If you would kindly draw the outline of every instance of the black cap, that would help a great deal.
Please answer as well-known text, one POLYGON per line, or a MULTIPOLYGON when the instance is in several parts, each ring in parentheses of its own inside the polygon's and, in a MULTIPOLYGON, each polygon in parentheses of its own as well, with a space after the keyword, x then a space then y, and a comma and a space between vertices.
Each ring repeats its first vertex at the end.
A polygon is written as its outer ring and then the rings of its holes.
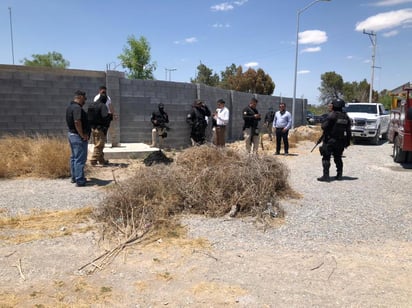
POLYGON ((218 101, 217 99, 217 103, 225 104, 225 101, 223 99, 219 99, 218 101))
POLYGON ((164 108, 164 104, 163 103, 159 103, 158 106, 159 109, 163 109, 164 108))

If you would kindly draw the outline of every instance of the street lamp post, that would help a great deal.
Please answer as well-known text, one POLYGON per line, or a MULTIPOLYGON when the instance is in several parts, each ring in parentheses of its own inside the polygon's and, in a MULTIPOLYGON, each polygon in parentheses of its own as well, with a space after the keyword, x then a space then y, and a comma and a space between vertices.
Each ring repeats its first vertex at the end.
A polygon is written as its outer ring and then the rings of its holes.
POLYGON ((298 10, 297 13, 297 20, 296 41, 295 61, 294 76, 294 86, 293 91, 292 112, 292 128, 294 128, 295 113, 296 97, 297 74, 298 60, 299 40, 299 34, 300 14, 302 13, 310 7, 318 2, 323 1, 332 1, 330 0, 315 0, 302 9, 298 10))
POLYGON ((14 59, 14 49, 13 36, 12 19, 12 11, 11 7, 7 8, 9 9, 9 14, 10 28, 11 44, 12 59, 12 63, 13 65, 15 64, 14 59))
POLYGON ((165 80, 167 80, 167 73, 169 73, 169 81, 171 81, 171 73, 172 71, 176 71, 178 69, 174 68, 165 68, 165 80))

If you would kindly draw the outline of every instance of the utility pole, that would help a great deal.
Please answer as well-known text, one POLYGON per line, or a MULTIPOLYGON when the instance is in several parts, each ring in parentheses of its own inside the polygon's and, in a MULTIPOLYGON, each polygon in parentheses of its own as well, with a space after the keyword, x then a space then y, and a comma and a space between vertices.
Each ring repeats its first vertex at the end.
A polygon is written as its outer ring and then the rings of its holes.
POLYGON ((370 86, 369 97, 369 103, 372 103, 373 90, 374 78, 375 60, 376 49, 377 41, 377 35, 373 31, 369 32, 367 32, 364 30, 363 29, 363 33, 368 35, 371 41, 373 48, 372 57, 371 76, 370 86))
POLYGON ((9 13, 10 27, 11 43, 12 58, 12 62, 13 66, 15 64, 14 57, 14 48, 13 37, 12 20, 12 14, 11 7, 7 8, 9 9, 9 13))

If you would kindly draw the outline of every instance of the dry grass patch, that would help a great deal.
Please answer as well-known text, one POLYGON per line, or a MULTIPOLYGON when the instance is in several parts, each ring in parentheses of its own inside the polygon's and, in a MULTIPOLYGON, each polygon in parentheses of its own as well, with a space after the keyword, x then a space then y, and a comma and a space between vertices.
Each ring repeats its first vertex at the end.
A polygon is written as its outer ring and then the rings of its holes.
POLYGON ((24 176, 28 176, 50 178, 61 178, 70 176, 69 162, 70 154, 70 148, 67 139, 62 137, 49 137, 39 135, 32 137, 23 135, 19 136, 3 136, 0 140, 0 153, 2 153, 2 162, 0 165, 0 178, 11 178, 24 176))
POLYGON ((70 308, 74 307, 78 308, 101 307, 114 307, 118 302, 119 294, 115 299, 111 286, 106 286, 93 284, 89 284, 83 277, 75 277, 62 281, 48 281, 40 285, 37 284, 31 285, 27 291, 6 292, 0 293, 0 308, 17 307, 31 307, 44 308, 49 307, 70 308))
POLYGON ((91 229, 91 226, 87 225, 78 225, 88 221, 92 211, 91 207, 66 211, 48 212, 40 212, 29 215, 21 216, 16 216, 4 218, 0 218, 0 239, 8 243, 18 244, 35 240, 71 235, 73 231, 80 232, 85 232, 91 229))

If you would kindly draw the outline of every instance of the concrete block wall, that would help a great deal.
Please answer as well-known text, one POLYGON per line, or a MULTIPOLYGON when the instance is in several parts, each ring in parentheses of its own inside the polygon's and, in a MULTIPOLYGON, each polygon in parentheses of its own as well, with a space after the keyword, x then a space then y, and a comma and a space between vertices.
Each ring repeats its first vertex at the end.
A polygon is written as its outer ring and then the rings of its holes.
POLYGON ((158 104, 163 103, 170 119, 169 127, 171 128, 165 141, 165 146, 170 147, 177 148, 186 146, 190 144, 189 132, 189 127, 186 122, 186 115, 191 111, 191 105, 196 98, 196 84, 161 81, 139 80, 133 80, 123 79, 121 82, 121 88, 122 96, 120 117, 121 133, 121 138, 122 142, 140 142, 151 143, 151 132, 152 126, 150 120, 152 113, 158 109, 158 104))
POLYGON ((0 134, 18 134, 25 133, 29 135, 40 134, 53 136, 66 134, 67 130, 65 119, 65 109, 69 102, 73 99, 74 93, 77 89, 83 89, 87 93, 89 102, 97 92, 98 84, 105 84, 105 72, 53 69, 34 67, 0 65, 0 106, 2 115, 0 118, 0 134))
MULTIPOLYGON (((242 138, 242 128, 243 124, 242 113, 243 108, 247 106, 251 97, 255 96, 259 101, 257 108, 263 117, 271 106, 277 111, 280 97, 275 96, 255 95, 247 93, 226 90, 197 84, 150 80, 134 80, 126 79, 123 73, 115 71, 93 71, 58 69, 5 65, 0 65, 0 105, 2 116, 0 120, 0 136, 6 134, 40 134, 52 136, 65 136, 67 131, 65 120, 65 109, 72 99, 77 88, 86 91, 88 98, 87 102, 91 102, 98 91, 99 86, 106 85, 114 107, 119 118, 112 122, 109 132, 109 142, 118 143, 151 142, 151 127, 150 118, 153 111, 157 110, 159 103, 163 103, 169 115, 171 129, 165 142, 165 147, 178 148, 190 146, 190 129, 185 120, 195 99, 202 99, 212 111, 216 109, 216 101, 221 98, 225 100, 230 112, 230 121, 227 131, 227 138, 232 141, 242 138)), ((305 123, 306 100, 297 99, 296 104, 295 127, 305 123)), ((283 98, 288 110, 292 112, 292 98, 283 98)), ((212 129, 208 128, 208 136, 210 137, 212 129)))

